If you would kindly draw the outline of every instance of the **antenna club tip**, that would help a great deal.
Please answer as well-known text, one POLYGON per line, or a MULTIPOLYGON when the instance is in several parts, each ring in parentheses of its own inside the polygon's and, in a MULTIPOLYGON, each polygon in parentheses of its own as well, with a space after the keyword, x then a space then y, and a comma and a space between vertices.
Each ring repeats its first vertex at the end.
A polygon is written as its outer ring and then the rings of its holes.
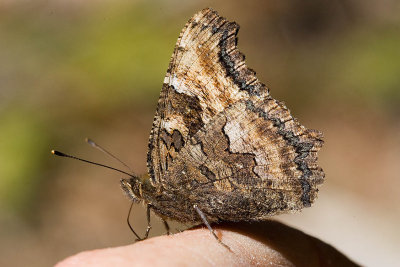
POLYGON ((60 156, 64 156, 66 155, 56 150, 52 150, 51 152, 53 155, 60 156))
POLYGON ((95 145, 95 142, 89 138, 85 138, 85 141, 91 145, 93 145, 91 146, 95 145))

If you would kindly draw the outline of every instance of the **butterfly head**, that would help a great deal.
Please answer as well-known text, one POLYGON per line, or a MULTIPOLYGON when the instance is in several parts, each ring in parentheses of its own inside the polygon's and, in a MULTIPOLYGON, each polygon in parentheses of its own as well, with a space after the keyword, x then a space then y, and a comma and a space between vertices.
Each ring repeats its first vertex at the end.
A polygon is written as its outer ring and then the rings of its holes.
POLYGON ((152 194, 155 188, 151 185, 150 181, 147 176, 139 177, 135 176, 131 176, 131 178, 127 179, 121 179, 121 186, 126 195, 134 202, 139 202, 143 200, 147 200, 152 194))

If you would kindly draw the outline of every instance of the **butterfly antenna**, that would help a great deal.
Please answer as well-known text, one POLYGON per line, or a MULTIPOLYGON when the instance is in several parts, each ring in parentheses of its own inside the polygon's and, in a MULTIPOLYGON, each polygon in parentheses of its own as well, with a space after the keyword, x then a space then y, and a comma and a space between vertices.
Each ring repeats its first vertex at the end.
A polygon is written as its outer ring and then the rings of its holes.
POLYGON ((77 160, 88 163, 94 165, 100 166, 106 168, 122 173, 131 177, 135 177, 133 174, 123 171, 119 169, 115 168, 102 164, 87 160, 70 155, 54 150, 51 151, 52 154, 57 156, 69 158, 77 160))
POLYGON ((127 168, 132 173, 134 173, 132 169, 125 163, 117 157, 113 155, 113 154, 102 147, 89 138, 86 138, 85 140, 88 144, 104 153, 109 156, 116 160, 127 168))

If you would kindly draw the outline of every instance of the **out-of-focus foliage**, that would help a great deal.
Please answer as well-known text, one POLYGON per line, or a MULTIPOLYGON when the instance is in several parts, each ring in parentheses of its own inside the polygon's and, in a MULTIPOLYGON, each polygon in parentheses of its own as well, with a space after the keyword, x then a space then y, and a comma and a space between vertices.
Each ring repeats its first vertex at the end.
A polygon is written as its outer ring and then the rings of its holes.
POLYGON ((349 38, 349 44, 343 44, 342 53, 336 56, 340 58, 340 64, 335 65, 339 70, 339 75, 336 80, 341 81, 342 94, 347 92, 350 88, 353 92, 353 97, 356 101, 358 97, 359 99, 368 101, 368 105, 375 105, 389 114, 392 112, 398 116, 400 109, 399 105, 400 101, 400 59, 400 36, 398 33, 399 28, 393 28, 384 29, 374 28, 368 30, 364 29, 360 32, 349 38))
POLYGON ((42 172, 44 153, 44 148, 49 139, 48 136, 43 135, 45 132, 42 123, 36 117, 30 117, 30 114, 23 110, 14 110, 6 114, 2 114, 0 128, 0 167, 0 202, 2 208, 9 207, 18 211, 27 212, 24 208, 32 199, 40 188, 42 177, 38 174, 42 172))
POLYGON ((101 113, 110 113, 117 109, 132 106, 151 109, 154 105, 154 98, 158 93, 162 76, 168 63, 164 58, 173 50, 164 44, 168 43, 173 47, 173 35, 168 35, 169 27, 162 27, 165 16, 145 14, 146 5, 99 3, 99 5, 80 5, 74 2, 70 7, 66 2, 58 3, 48 3, 44 1, 33 2, 9 3, 0 10, 0 107, 1 135, 0 148, 1 165, 0 180, 3 206, 14 208, 31 207, 31 201, 37 186, 44 177, 40 177, 48 157, 41 152, 49 149, 50 141, 67 132, 69 127, 79 132, 75 125, 68 125, 72 120, 77 124, 101 117, 101 113), (53 129, 55 120, 61 123, 53 129))

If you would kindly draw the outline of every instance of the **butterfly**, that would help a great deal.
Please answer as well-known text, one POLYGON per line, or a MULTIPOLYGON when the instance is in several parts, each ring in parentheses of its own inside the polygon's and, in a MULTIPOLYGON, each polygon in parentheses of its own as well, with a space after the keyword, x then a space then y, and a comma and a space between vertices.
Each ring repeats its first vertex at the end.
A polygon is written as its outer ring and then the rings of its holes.
POLYGON ((152 211, 164 220, 170 219, 185 223, 204 223, 217 238, 210 224, 225 221, 235 222, 244 221, 261 221, 269 218, 273 215, 300 210, 311 205, 317 197, 318 187, 324 180, 324 173, 317 163, 317 153, 323 144, 321 131, 306 129, 290 113, 284 104, 271 97, 268 88, 258 80, 254 71, 245 65, 245 56, 237 49, 238 24, 227 20, 209 7, 192 16, 180 34, 170 61, 158 102, 149 141, 147 160, 148 174, 140 177, 133 176, 128 179, 122 179, 121 184, 123 189, 133 202, 144 202, 148 209, 148 215, 152 211))

